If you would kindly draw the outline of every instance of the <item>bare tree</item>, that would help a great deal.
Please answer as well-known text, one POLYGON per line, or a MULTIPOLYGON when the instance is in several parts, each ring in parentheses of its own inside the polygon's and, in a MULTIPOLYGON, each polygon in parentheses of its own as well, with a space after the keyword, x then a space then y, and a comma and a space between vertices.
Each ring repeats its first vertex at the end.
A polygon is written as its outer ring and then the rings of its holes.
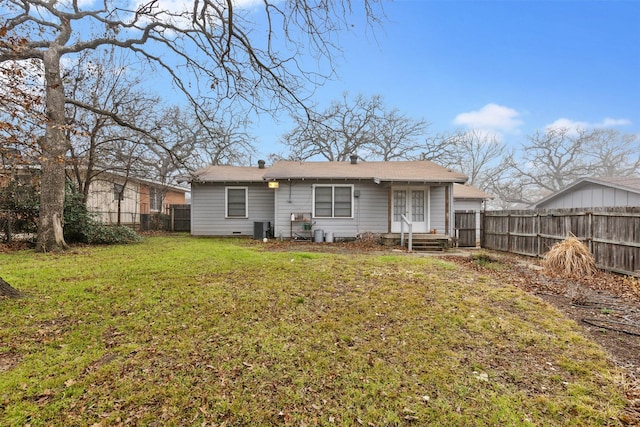
POLYGON ((28 164, 38 157, 39 151, 34 139, 30 136, 36 134, 43 125, 46 119, 43 112, 43 100, 40 85, 41 66, 38 62, 30 61, 17 62, 13 61, 5 63, 0 63, 0 112, 0 138, 2 142, 0 146, 0 157, 5 167, 28 164))
POLYGON ((457 136, 456 132, 453 134, 438 134, 426 137, 424 143, 420 148, 419 158, 422 160, 428 160, 446 167, 456 164, 459 155, 453 143, 457 136))
POLYGON ((167 183, 173 175, 187 174, 207 165, 238 164, 246 163, 246 159, 256 150, 253 144, 253 138, 245 129, 251 124, 245 114, 231 109, 214 111, 213 109, 204 111, 198 116, 190 114, 182 108, 174 106, 164 110, 160 118, 158 139, 162 141, 162 148, 153 143, 149 148, 149 165, 154 168, 156 178, 167 183), (167 156, 167 150, 171 152, 171 156, 167 156))
MULTIPOLYGON (((67 150, 65 105, 69 103, 110 117, 120 124, 142 131, 120 117, 65 96, 62 74, 62 58, 106 46, 130 51, 170 77, 175 87, 182 91, 197 109, 201 97, 209 96, 217 101, 222 98, 244 100, 256 109, 266 110, 304 103, 301 94, 305 84, 321 82, 321 75, 303 70, 297 56, 304 49, 320 57, 330 58, 336 50, 331 37, 336 30, 348 26, 347 18, 352 10, 349 0, 290 0, 285 2, 264 0, 260 25, 252 21, 249 12, 235 7, 234 0, 216 1, 194 1, 180 9, 165 7, 157 0, 137 4, 116 0, 94 4, 75 2, 48 2, 37 0, 6 0, 3 14, 4 22, 0 30, 0 63, 21 60, 37 60, 43 65, 46 124, 44 135, 37 140, 41 152, 42 190, 37 248, 42 251, 63 249, 62 215, 65 185, 65 155, 67 150)), ((364 0, 364 11, 371 20, 376 20, 374 6, 379 0, 364 0)))
POLYGON ((640 135, 634 134, 623 134, 616 130, 612 129, 595 129, 591 133, 584 155, 588 158, 591 165, 591 174, 596 177, 635 176, 640 175, 640 135))
POLYGON ((441 135, 429 138, 425 142, 421 158, 432 161, 465 174, 469 177, 468 183, 484 190, 488 187, 488 177, 493 176, 498 163, 505 153, 505 147, 494 134, 472 130, 470 131, 461 131, 448 135, 441 135))
POLYGON ((332 102, 329 108, 322 112, 312 114, 310 118, 296 116, 296 127, 282 138, 282 143, 290 149, 289 157, 298 160, 306 160, 313 157, 321 157, 331 161, 345 161, 354 153, 365 159, 390 160, 396 158, 409 158, 417 146, 416 139, 424 133, 427 126, 426 122, 414 120, 402 114, 397 110, 386 111, 382 98, 377 94, 369 98, 362 95, 356 96, 352 101, 346 92, 341 100, 332 102))
POLYGON ((513 154, 509 153, 502 160, 499 166, 494 169, 494 173, 487 174, 483 189, 495 197, 487 204, 493 208, 502 209, 510 209, 520 207, 526 207, 541 194, 539 189, 523 185, 521 178, 518 172, 508 167, 513 160, 513 154))
POLYGON ((414 157, 417 150, 422 146, 417 140, 427 132, 428 123, 423 120, 416 120, 406 116, 396 109, 389 111, 384 111, 381 117, 374 122, 374 137, 372 141, 370 150, 372 157, 387 161, 398 159, 409 159, 414 157))
POLYGON ((320 156, 329 161, 346 161, 350 155, 367 150, 368 145, 374 137, 373 124, 382 109, 382 100, 380 96, 366 98, 362 95, 358 95, 351 102, 348 93, 344 93, 342 99, 338 101, 333 101, 325 111, 312 113, 311 117, 305 116, 295 116, 296 127, 282 138, 283 144, 289 148, 291 158, 298 160, 306 160, 313 157, 320 156))
POLYGON ((125 58, 112 49, 96 52, 83 52, 78 57, 76 63, 66 69, 63 76, 68 99, 73 99, 92 108, 91 110, 72 104, 67 105, 67 119, 68 125, 65 129, 68 144, 67 165, 67 173, 73 179, 86 204, 92 182, 106 172, 131 173, 128 166, 134 167, 126 154, 122 156, 125 160, 124 164, 117 163, 115 151, 127 146, 126 141, 134 140, 136 146, 145 135, 117 123, 111 116, 121 117, 129 123, 153 132, 155 108, 159 101, 156 97, 150 96, 140 88, 142 82, 140 73, 132 72, 132 68, 125 58), (95 110, 110 113, 104 115, 95 110))
POLYGON ((533 186, 551 192, 561 189, 577 179, 590 173, 591 168, 585 156, 585 150, 590 141, 591 133, 584 129, 576 130, 565 128, 551 128, 543 132, 537 132, 528 138, 528 144, 522 147, 522 152, 518 160, 512 156, 508 160, 507 165, 520 175, 522 183, 527 186, 533 186))
POLYGON ((528 205, 551 193, 562 189, 579 179, 587 176, 602 177, 638 175, 640 171, 640 141, 637 135, 626 135, 612 129, 588 129, 550 128, 543 132, 538 132, 528 137, 528 141, 521 145, 519 152, 512 151, 505 156, 499 168, 491 175, 490 192, 500 198, 507 206, 520 205, 528 205))

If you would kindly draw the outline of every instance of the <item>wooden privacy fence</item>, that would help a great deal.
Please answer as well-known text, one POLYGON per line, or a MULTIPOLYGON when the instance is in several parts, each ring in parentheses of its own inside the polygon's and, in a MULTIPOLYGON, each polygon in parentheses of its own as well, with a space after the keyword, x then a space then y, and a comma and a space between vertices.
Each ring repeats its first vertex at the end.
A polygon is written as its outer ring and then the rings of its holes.
POLYGON ((190 231, 190 227, 191 223, 190 219, 191 205, 189 204, 171 204, 170 207, 170 231, 190 231))
POLYGON ((476 241, 477 237, 476 234, 477 230, 476 223, 476 211, 471 210, 469 211, 455 211, 455 229, 457 245, 459 247, 475 247, 477 243, 476 241))
POLYGON ((485 211, 482 216, 482 231, 481 244, 483 248, 531 256, 542 257, 556 243, 564 239, 571 233, 588 245, 600 269, 636 276, 640 276, 640 207, 627 207, 625 208, 598 208, 588 209, 485 211))

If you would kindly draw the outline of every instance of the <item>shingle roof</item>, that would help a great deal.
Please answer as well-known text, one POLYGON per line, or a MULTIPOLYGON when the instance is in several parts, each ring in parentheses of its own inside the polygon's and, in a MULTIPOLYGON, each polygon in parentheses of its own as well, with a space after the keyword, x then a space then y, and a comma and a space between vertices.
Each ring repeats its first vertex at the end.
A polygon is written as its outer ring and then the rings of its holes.
POLYGON ((628 191, 635 193, 640 193, 640 178, 636 177, 600 177, 598 178, 582 178, 576 181, 564 188, 556 192, 552 193, 530 205, 530 208, 535 209, 553 199, 590 183, 597 184, 628 191))
POLYGON ((623 187, 627 189, 634 190, 636 192, 640 192, 640 178, 636 177, 601 177, 592 179, 593 182, 599 182, 613 184, 614 186, 623 187))
POLYGON ((458 184, 454 184, 453 189, 453 195, 454 199, 481 199, 485 200, 494 198, 493 196, 475 187, 468 185, 458 184))
POLYGON ((197 182, 248 182, 295 179, 344 179, 377 180, 381 182, 454 182, 463 183, 468 179, 465 175, 450 170, 429 161, 360 162, 353 164, 349 162, 313 162, 280 161, 268 168, 237 166, 210 166, 196 172, 191 180, 197 182))
POLYGON ((194 173, 191 181, 200 182, 250 182, 263 181, 263 176, 267 170, 256 167, 236 166, 209 166, 194 173))
POLYGON ((359 162, 355 164, 348 162, 311 162, 279 161, 267 170, 263 177, 267 180, 282 179, 367 179, 391 182, 458 182, 463 183, 468 179, 465 175, 450 170, 429 161, 405 161, 359 162))

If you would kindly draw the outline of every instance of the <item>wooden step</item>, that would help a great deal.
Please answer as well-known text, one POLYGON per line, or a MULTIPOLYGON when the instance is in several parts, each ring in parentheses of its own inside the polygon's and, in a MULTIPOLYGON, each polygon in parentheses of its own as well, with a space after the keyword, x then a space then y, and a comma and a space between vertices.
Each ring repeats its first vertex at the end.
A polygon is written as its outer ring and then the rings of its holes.
POLYGON ((426 251, 444 251, 446 248, 448 242, 441 240, 425 239, 425 240, 420 239, 414 239, 412 242, 412 250, 417 252, 426 251))

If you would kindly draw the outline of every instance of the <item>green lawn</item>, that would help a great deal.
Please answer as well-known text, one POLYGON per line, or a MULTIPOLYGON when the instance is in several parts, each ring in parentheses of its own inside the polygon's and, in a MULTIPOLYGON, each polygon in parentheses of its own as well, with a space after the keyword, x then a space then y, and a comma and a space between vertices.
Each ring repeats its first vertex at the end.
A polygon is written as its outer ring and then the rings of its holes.
POLYGON ((182 236, 148 238, 138 245, 78 248, 63 254, 37 254, 26 251, 0 255, 0 276, 30 297, 17 300, 0 299, 0 426, 214 425, 369 426, 405 425, 472 426, 572 426, 617 425, 625 403, 617 384, 620 375, 596 345, 582 337, 577 326, 547 304, 508 285, 442 260, 402 255, 342 255, 318 253, 268 252, 264 244, 238 240, 198 239, 182 236))

